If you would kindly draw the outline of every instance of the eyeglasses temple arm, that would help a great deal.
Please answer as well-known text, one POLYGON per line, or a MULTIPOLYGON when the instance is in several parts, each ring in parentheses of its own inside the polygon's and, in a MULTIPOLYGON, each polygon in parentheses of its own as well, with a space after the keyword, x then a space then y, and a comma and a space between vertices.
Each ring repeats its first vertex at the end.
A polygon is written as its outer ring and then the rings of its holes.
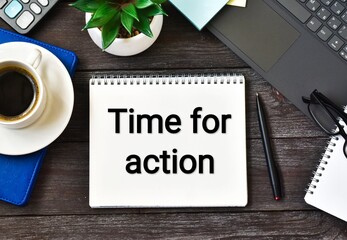
POLYGON ((311 101, 309 97, 302 96, 302 98, 303 102, 308 104, 312 102, 311 101))

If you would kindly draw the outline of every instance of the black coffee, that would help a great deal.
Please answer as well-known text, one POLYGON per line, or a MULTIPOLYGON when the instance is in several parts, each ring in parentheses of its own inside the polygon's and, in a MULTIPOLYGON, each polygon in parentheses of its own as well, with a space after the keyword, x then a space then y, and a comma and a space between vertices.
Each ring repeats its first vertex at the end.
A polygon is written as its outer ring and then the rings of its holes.
POLYGON ((19 68, 13 68, 9 68, 0 70, 0 114, 6 117, 12 117, 20 115, 26 111, 32 103, 34 98, 34 86, 31 75, 23 69, 19 68))

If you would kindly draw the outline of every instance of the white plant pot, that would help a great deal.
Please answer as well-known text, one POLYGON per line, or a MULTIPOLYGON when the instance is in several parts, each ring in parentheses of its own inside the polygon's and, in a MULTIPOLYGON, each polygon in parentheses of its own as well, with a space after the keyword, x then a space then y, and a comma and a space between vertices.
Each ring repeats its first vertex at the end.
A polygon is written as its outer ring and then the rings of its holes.
MULTIPOLYGON (((105 51, 111 54, 119 56, 131 56, 142 52, 147 49, 155 42, 158 37, 162 27, 163 21, 163 16, 161 15, 154 16, 150 25, 153 35, 152 39, 142 33, 130 38, 116 38, 115 40, 105 51)), ((92 28, 87 30, 91 38, 98 47, 102 49, 102 40, 101 31, 97 28, 92 28)), ((86 13, 85 18, 86 16, 86 23, 91 19, 91 13, 86 13)))

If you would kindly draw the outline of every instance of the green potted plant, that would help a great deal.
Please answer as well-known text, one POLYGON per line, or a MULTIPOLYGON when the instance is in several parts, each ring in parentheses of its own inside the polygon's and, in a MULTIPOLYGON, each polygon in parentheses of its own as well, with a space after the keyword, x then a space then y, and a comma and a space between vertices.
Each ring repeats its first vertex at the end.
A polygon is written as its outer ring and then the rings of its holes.
POLYGON ((70 5, 86 13, 86 24, 82 30, 87 29, 90 36, 96 45, 97 45, 105 51, 118 56, 128 56, 137 54, 145 50, 151 46, 158 37, 162 27, 163 19, 163 15, 167 15, 160 5, 167 0, 78 0, 70 5))

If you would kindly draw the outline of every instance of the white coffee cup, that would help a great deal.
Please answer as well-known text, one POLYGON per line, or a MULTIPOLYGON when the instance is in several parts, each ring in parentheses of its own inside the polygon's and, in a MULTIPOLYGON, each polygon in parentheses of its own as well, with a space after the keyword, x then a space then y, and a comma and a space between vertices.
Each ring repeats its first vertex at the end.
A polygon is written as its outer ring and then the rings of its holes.
MULTIPOLYGON (((37 71, 37 69, 40 65, 42 61, 42 54, 37 48, 30 53, 28 58, 23 61, 11 59, 0 59, 0 75, 6 73, 6 71, 17 71, 21 74, 26 76, 29 82, 31 82, 33 90, 33 96, 32 100, 30 104, 26 109, 26 110, 17 115, 12 116, 5 115, 0 112, 0 127, 13 128, 23 128, 28 126, 35 122, 42 114, 44 110, 46 105, 47 95, 45 87, 43 82, 40 76, 37 71)), ((2 89, 2 91, 6 91, 6 89, 2 89)), ((8 104, 14 104, 9 102, 8 104)))

